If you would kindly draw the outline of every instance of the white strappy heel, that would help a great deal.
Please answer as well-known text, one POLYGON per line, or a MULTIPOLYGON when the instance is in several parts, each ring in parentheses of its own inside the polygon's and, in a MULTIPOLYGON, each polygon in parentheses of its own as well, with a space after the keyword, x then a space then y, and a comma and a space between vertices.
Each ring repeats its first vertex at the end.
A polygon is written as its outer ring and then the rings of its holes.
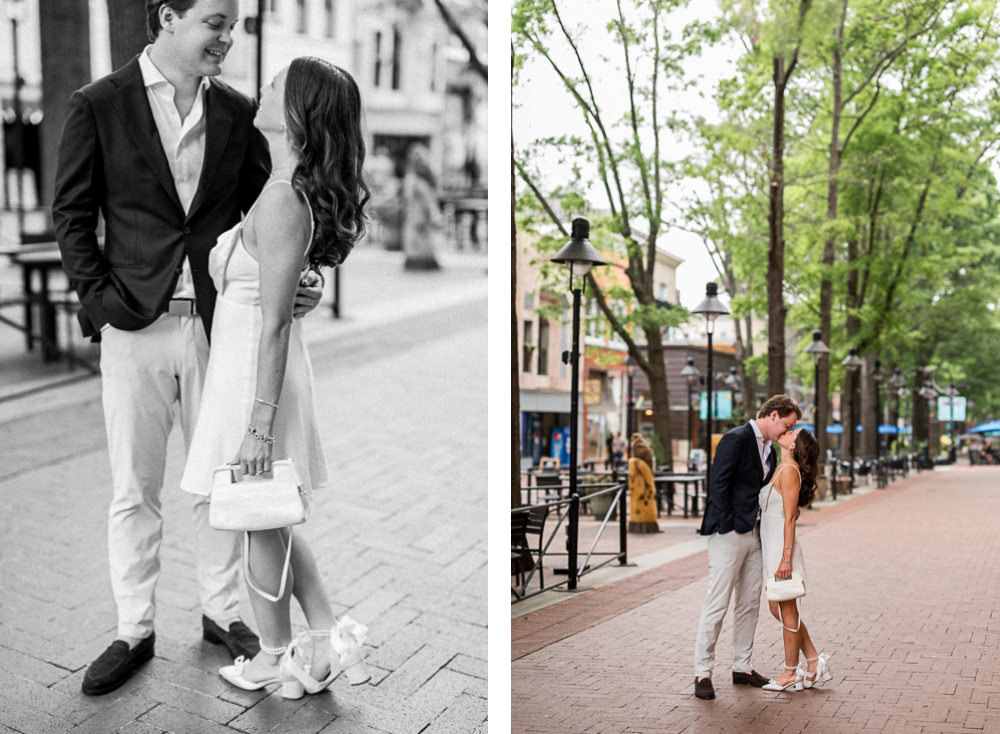
POLYGON ((797 666, 792 666, 784 665, 785 670, 796 670, 796 675, 794 680, 785 685, 778 685, 775 681, 762 686, 762 690, 775 691, 784 691, 794 687, 794 690, 799 691, 803 690, 803 677, 801 669, 797 666))
POLYGON ((828 682, 834 678, 828 664, 829 655, 824 653, 814 658, 806 658, 806 663, 813 661, 817 661, 817 669, 815 673, 808 673, 807 669, 802 671, 804 687, 811 688, 818 685, 823 682, 828 682))

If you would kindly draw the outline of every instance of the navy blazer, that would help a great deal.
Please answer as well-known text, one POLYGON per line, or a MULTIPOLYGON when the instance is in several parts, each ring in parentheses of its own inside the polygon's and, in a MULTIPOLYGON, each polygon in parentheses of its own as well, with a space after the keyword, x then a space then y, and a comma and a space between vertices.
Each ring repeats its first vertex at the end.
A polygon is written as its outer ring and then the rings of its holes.
POLYGON ((744 533, 753 531, 758 515, 760 489, 770 481, 776 466, 776 451, 773 444, 768 459, 768 469, 765 475, 761 460, 756 435, 751 425, 747 423, 726 433, 717 446, 712 466, 708 505, 705 510, 700 531, 701 535, 710 535, 717 532, 723 534, 733 531, 744 533))
POLYGON ((180 202, 149 104, 137 56, 119 70, 76 91, 71 97, 60 143, 52 217, 64 267, 83 304, 79 317, 84 335, 99 338, 99 330, 106 322, 122 330, 140 330, 155 321, 166 309, 180 275, 185 255, 189 258, 199 312, 209 336, 216 294, 208 269, 208 254, 222 233, 237 224, 261 192, 271 170, 267 142, 253 124, 256 106, 252 100, 213 77, 205 93, 206 130, 204 159, 199 186, 186 216, 180 202), (105 219, 104 249, 99 248, 96 232, 99 211, 105 219))

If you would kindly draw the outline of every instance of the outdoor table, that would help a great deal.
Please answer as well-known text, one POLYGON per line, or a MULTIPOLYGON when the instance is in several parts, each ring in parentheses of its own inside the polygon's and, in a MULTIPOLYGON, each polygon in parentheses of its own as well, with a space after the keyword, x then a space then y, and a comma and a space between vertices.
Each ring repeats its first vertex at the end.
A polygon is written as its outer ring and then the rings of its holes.
MULTIPOLYGON (((684 518, 689 518, 689 498, 690 500, 690 514, 697 517, 699 513, 698 508, 698 485, 704 483, 706 474, 679 474, 678 473, 654 473, 654 485, 666 484, 669 490, 667 495, 668 503, 668 515, 672 514, 673 506, 673 484, 682 484, 684 488, 684 502, 683 506, 684 518), (690 485, 694 485, 694 493, 689 493, 690 485)), ((664 494, 657 490, 657 504, 658 510, 662 510, 661 500, 664 494)))
POLYGON ((11 255, 12 262, 22 269, 24 304, 24 328, 28 352, 33 350, 35 340, 33 306, 37 304, 40 318, 39 330, 44 362, 50 362, 59 358, 58 337, 55 307, 50 299, 49 284, 49 272, 62 270, 61 257, 56 243, 49 248, 11 255), (38 288, 34 288, 37 274, 38 288))

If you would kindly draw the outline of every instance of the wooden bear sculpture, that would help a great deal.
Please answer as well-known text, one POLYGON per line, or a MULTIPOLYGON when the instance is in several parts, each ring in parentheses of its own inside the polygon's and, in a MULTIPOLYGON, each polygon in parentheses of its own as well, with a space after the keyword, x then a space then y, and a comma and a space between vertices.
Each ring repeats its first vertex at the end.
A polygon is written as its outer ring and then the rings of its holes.
POLYGON ((657 520, 657 508, 655 496, 655 487, 652 468, 653 462, 652 451, 639 433, 632 436, 632 457, 629 461, 629 514, 628 531, 634 533, 651 533, 660 532, 657 520))

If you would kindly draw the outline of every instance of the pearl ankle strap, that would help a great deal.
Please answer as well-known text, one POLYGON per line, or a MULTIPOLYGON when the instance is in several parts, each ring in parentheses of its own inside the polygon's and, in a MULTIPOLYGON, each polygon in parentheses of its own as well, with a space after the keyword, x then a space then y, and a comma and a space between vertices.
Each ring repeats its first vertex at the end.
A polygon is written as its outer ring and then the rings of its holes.
POLYGON ((288 646, 286 645, 274 648, 269 648, 262 644, 261 643, 260 650, 270 655, 277 656, 283 655, 287 650, 288 646))
POLYGON ((785 670, 796 670, 799 668, 796 666, 790 666, 786 665, 784 666, 785 670))
POLYGON ((331 629, 327 628, 327 629, 318 630, 314 630, 310 629, 309 632, 310 637, 315 638, 322 638, 331 636, 331 629))

